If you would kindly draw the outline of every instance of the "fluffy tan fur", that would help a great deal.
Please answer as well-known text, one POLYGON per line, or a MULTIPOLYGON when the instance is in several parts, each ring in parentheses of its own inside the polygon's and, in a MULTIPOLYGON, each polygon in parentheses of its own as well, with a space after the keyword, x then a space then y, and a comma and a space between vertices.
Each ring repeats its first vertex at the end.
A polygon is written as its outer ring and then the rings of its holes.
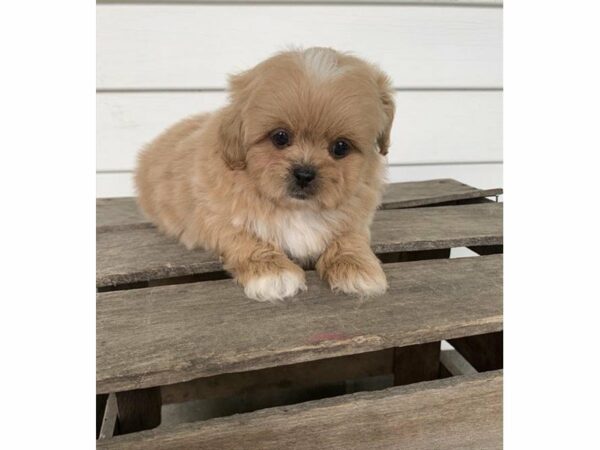
POLYGON ((386 278, 378 260, 371 250, 369 228, 383 189, 385 162, 394 110, 393 95, 388 77, 377 68, 355 57, 322 47, 281 53, 230 79, 230 103, 214 113, 190 117, 168 129, 141 152, 135 177, 140 207, 164 232, 177 238, 189 248, 202 247, 220 254, 225 267, 245 289, 245 294, 254 299, 271 301, 291 296, 306 288, 304 272, 300 265, 315 262, 318 273, 336 291, 364 296, 380 294, 387 289, 386 278), (303 200, 289 195, 290 171, 297 164, 309 164, 317 170, 314 195, 303 200), (272 131, 279 128, 289 129, 292 144, 283 149, 277 148, 270 139, 272 131), (341 138, 351 143, 351 151, 345 158, 335 159, 330 152, 332 142, 341 138))

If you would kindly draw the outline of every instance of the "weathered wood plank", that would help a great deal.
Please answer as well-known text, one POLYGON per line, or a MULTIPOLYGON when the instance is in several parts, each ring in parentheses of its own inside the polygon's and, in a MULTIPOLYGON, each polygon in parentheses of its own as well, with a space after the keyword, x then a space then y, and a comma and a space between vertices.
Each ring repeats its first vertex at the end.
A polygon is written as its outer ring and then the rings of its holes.
POLYGON ((394 183, 389 184, 384 195, 381 207, 383 209, 396 209, 430 205, 447 202, 489 197, 499 195, 503 192, 501 188, 483 190, 464 184, 452 179, 435 179, 431 180, 414 182, 394 183))
MULTIPOLYGON (((383 198, 381 209, 397 209, 436 204, 498 195, 502 193, 502 189, 495 189, 481 190, 452 179, 435 179, 425 181, 394 183, 389 184, 383 198)), ((96 203, 96 223, 98 232, 110 229, 139 228, 152 226, 149 220, 142 214, 137 206, 135 197, 124 197, 122 198, 97 198, 96 203)))
POLYGON ((149 227, 153 226, 149 220, 142 213, 137 204, 135 197, 120 197, 116 198, 96 198, 96 226, 98 232, 111 229, 138 228, 149 227))
POLYGON ((343 295, 336 295, 311 271, 307 278, 309 289, 290 301, 277 305, 248 300, 232 280, 225 280, 102 293, 97 294, 97 392, 102 393, 142 388, 182 382, 205 376, 244 371, 435 341, 502 330, 502 256, 493 255, 474 258, 397 263, 384 266, 390 287, 384 296, 366 301, 343 295))
MULTIPOLYGON (((502 204, 494 203, 394 210, 377 211, 372 228, 372 247, 376 253, 382 253, 444 249, 455 247, 493 245, 502 244, 502 204)), ((173 239, 167 237, 153 228, 139 228, 114 230, 97 233, 97 287, 103 287, 166 278, 213 272, 222 270, 222 266, 217 257, 208 252, 201 250, 189 251, 173 239)))
POLYGON ((255 412, 149 431, 100 442, 98 448, 109 449, 185 449, 250 448, 271 449, 291 448, 298 449, 384 449, 399 448, 422 449, 502 449, 502 372, 498 371, 396 387, 380 391, 353 394, 295 405, 267 409, 255 412))
POLYGON ((477 241, 479 246, 492 245, 503 242, 502 217, 503 205, 495 203, 487 204, 435 207, 411 209, 378 211, 371 227, 372 235, 372 248, 377 253, 383 253, 401 251, 414 251, 444 249, 465 246, 464 242, 477 241))

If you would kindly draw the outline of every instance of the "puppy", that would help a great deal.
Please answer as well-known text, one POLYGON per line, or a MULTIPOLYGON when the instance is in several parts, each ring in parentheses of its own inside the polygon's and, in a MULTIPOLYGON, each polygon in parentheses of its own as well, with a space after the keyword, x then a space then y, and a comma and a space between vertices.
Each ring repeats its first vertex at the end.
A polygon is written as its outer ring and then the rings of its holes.
POLYGON ((135 177, 139 204, 144 212, 163 232, 178 239, 188 248, 202 247, 219 254, 225 267, 243 287, 247 297, 262 301, 273 301, 293 296, 306 288, 304 271, 300 266, 314 263, 318 273, 335 291, 362 296, 381 295, 387 288, 386 276, 370 247, 370 225, 384 186, 385 161, 394 113, 393 92, 389 78, 376 67, 355 57, 323 47, 280 53, 229 80, 229 104, 216 112, 187 118, 167 130, 141 152, 135 177))

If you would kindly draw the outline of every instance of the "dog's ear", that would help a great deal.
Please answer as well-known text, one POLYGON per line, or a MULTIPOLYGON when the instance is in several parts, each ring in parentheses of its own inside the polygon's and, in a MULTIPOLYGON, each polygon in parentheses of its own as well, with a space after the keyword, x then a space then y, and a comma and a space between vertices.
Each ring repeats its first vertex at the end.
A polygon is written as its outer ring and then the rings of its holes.
POLYGON ((378 71, 377 78, 377 83, 379 94, 383 107, 383 115, 381 131, 377 139, 377 146, 378 144, 380 154, 387 155, 390 144, 390 135, 395 112, 394 93, 391 81, 387 75, 380 71, 378 71))
POLYGON ((245 168, 246 164, 246 153, 247 149, 244 140, 244 136, 243 123, 241 115, 241 110, 234 104, 228 106, 223 110, 222 115, 221 122, 219 126, 219 137, 221 144, 222 158, 230 169, 235 170, 240 170, 245 168))
POLYGON ((246 168, 246 161, 247 145, 245 141, 244 126, 242 115, 244 106, 249 96, 248 92, 253 77, 250 71, 229 77, 230 104, 222 110, 221 122, 219 126, 219 137, 221 141, 222 156, 227 165, 233 170, 240 170, 246 168))

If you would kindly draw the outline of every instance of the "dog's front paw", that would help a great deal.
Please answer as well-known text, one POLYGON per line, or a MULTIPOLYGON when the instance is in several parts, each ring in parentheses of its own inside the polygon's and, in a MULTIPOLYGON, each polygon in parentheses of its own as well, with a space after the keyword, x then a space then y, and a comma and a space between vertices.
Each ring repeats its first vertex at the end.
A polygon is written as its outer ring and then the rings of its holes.
POLYGON ((247 297, 260 301, 275 301, 294 296, 300 292, 306 290, 305 274, 301 271, 292 271, 284 269, 280 271, 271 273, 267 273, 249 278, 244 284, 244 290, 247 297))
POLYGON ((373 254, 369 257, 339 257, 325 266, 323 265, 317 265, 317 269, 323 279, 327 281, 334 292, 340 292, 366 297, 381 295, 387 290, 388 286, 385 274, 377 258, 373 254))

